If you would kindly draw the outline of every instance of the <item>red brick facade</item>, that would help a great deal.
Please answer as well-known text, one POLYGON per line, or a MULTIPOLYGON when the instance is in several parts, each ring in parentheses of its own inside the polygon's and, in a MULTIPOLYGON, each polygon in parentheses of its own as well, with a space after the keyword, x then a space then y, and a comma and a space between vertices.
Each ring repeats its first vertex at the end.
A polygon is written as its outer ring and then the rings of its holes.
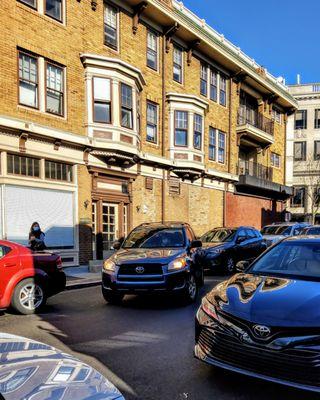
POLYGON ((256 197, 237 194, 227 193, 226 196, 226 226, 235 226, 244 225, 253 226, 260 230, 264 225, 281 220, 280 214, 284 208, 284 204, 280 201, 273 201, 269 199, 265 199, 256 197))

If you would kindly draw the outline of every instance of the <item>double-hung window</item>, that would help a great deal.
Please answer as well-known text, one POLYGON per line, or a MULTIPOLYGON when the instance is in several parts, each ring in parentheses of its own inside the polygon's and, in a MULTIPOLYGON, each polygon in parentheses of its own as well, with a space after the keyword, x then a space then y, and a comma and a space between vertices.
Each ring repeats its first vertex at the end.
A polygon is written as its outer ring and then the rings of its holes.
POLYGON ((221 105, 226 106, 226 80, 225 76, 224 76, 220 74, 220 95, 219 100, 221 105))
POLYGON ((215 70, 211 69, 210 70, 210 99, 213 101, 217 102, 217 73, 215 70))
POLYGON ((306 129, 307 127, 307 110, 298 110, 295 115, 295 129, 306 129))
POLYGON ((194 142, 193 144, 195 149, 201 150, 202 140, 203 121, 203 117, 201 115, 197 114, 195 114, 194 117, 194 142))
POLYGON ((133 92, 132 87, 127 85, 123 83, 121 83, 121 126, 124 127, 131 129, 133 128, 133 92))
POLYGON ((183 79, 183 53, 181 48, 175 45, 173 49, 173 77, 174 81, 179 82, 177 83, 182 83, 183 79))
POLYGON ((294 145, 294 160, 297 161, 305 161, 306 159, 306 142, 295 142, 294 145))
POLYGON ((202 63, 201 66, 200 83, 200 91, 201 95, 206 96, 207 96, 208 80, 208 69, 206 65, 202 63))
POLYGON ((158 108, 156 104, 149 102, 147 102, 147 141, 154 143, 157 143, 158 137, 158 116, 157 114, 158 108))
POLYGON ((305 188, 303 187, 297 187, 295 188, 294 189, 294 195, 291 199, 291 207, 304 207, 305 205, 305 188))
POLYGON ((278 168, 280 168, 280 155, 276 153, 272 152, 271 153, 271 166, 278 168))
POLYGON ((19 103, 29 107, 38 108, 38 61, 37 57, 32 56, 22 52, 19 52, 19 103))
POLYGON ((93 118, 94 122, 107 123, 107 124, 111 123, 111 83, 110 79, 103 78, 97 77, 93 77, 93 118))
POLYGON ((63 18, 63 12, 62 1, 64 0, 45 0, 45 14, 50 17, 61 22, 63 18))
POLYGON ((315 109, 315 113, 314 128, 316 129, 320 129, 320 109, 315 109))
POLYGON ((220 163, 224 163, 225 161, 225 133, 224 133, 220 131, 218 133, 218 162, 220 163))
POLYGON ((46 112, 63 116, 64 114, 64 83, 63 68, 47 62, 46 71, 46 112))
POLYGON ((213 161, 216 161, 216 129, 212 128, 214 127, 209 127, 209 159, 213 161))
POLYGON ((159 69, 158 68, 158 37, 153 31, 149 30, 147 32, 147 66, 155 70, 159 69))
POLYGON ((174 140, 175 146, 182 146, 186 147, 188 144, 188 112, 184 111, 175 111, 175 135, 174 140))
POLYGON ((104 15, 104 40, 105 44, 113 49, 117 50, 118 48, 118 9, 115 7, 109 4, 105 4, 104 15))

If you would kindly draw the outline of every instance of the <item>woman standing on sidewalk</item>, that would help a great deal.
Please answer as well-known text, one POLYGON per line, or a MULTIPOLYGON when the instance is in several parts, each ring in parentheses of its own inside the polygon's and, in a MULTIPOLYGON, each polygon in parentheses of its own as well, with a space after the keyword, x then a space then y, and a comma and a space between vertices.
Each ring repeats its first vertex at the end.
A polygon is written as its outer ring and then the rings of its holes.
POLYGON ((29 233, 29 244, 32 250, 36 250, 40 251, 46 249, 46 246, 44 241, 45 239, 45 235, 41 230, 40 226, 38 222, 34 222, 31 226, 29 233))

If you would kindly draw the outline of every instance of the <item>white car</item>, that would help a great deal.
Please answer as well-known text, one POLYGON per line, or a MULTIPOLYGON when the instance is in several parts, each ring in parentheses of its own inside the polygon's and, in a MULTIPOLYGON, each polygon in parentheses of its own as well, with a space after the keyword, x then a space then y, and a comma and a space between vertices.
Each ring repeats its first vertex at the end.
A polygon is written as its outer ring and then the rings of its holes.
POLYGON ((291 236, 295 236, 299 235, 302 230, 310 224, 304 223, 290 223, 292 224, 285 223, 281 223, 277 224, 268 225, 262 228, 261 233, 268 247, 287 237, 291 236))

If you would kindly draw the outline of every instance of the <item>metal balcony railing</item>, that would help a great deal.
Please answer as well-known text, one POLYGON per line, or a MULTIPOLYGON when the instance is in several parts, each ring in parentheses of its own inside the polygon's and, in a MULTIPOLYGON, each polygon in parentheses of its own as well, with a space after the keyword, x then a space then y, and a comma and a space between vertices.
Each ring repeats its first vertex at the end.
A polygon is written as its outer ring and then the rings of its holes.
POLYGON ((273 180, 273 170, 271 167, 267 167, 261 164, 251 161, 243 160, 239 160, 238 169, 238 174, 241 175, 247 175, 266 180, 271 181, 273 180))
POLYGON ((271 119, 265 116, 256 109, 246 106, 241 105, 238 111, 238 118, 237 122, 238 126, 240 126, 248 124, 253 126, 273 136, 274 134, 274 121, 271 119))

